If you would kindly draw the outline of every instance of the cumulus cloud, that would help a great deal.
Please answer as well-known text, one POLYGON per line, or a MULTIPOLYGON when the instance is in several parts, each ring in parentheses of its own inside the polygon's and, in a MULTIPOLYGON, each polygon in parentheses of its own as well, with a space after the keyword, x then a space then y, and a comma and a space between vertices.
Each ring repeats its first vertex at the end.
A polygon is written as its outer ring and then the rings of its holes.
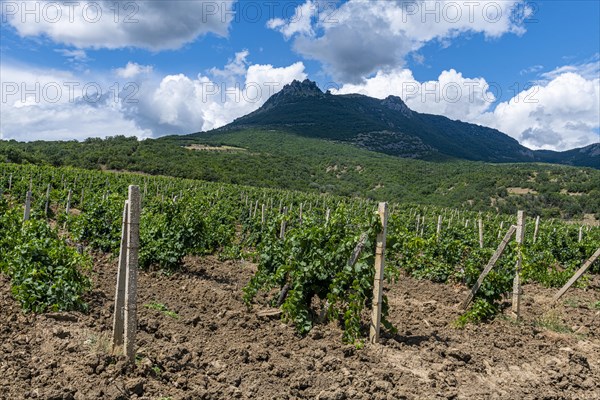
POLYGON ((436 40, 446 46, 451 39, 465 32, 480 33, 489 38, 497 38, 507 33, 524 34, 523 21, 533 12, 521 1, 512 2, 498 1, 459 2, 451 0, 443 1, 378 1, 348 0, 332 12, 328 7, 322 8, 322 2, 309 1, 297 7, 295 15, 287 20, 277 18, 269 21, 268 26, 279 31, 287 38, 294 37, 294 49, 305 57, 322 62, 328 72, 341 81, 357 83, 363 78, 382 69, 395 69, 402 65, 403 61, 408 54, 419 49, 426 43, 436 40))
POLYGON ((494 127, 510 135, 521 142, 525 146, 536 149, 564 150, 599 142, 598 130, 600 126, 600 78, 596 77, 589 79, 575 72, 564 72, 546 83, 541 83, 519 93, 508 101, 498 104, 493 112, 483 114, 479 119, 483 123, 494 127))
POLYGON ((389 95, 399 95, 411 109, 416 111, 446 116, 450 118, 492 127, 497 129, 515 138, 522 144, 533 149, 564 150, 599 142, 598 130, 600 129, 600 81, 599 74, 593 72, 593 66, 589 64, 563 67, 542 75, 546 78, 526 90, 521 91, 508 101, 496 103, 493 89, 484 78, 466 78, 456 70, 442 71, 437 80, 422 82, 415 80, 411 71, 407 69, 400 69, 389 72, 381 72, 359 84, 345 84, 334 94, 359 93, 383 99, 389 95))
POLYGON ((247 59, 248 51, 241 51, 222 69, 214 69, 206 75, 191 77, 181 74, 161 76, 152 67, 130 62, 125 66, 114 70, 112 75, 102 72, 76 75, 74 72, 36 68, 28 65, 1 63, 0 68, 2 98, 0 104, 0 134, 3 139, 30 140, 80 140, 90 137, 104 137, 120 134, 144 138, 172 134, 185 134, 219 127, 257 109, 273 94, 295 79, 304 80, 307 76, 302 62, 279 68, 269 64, 251 64, 247 59))
POLYGON ((62 55, 67 58, 72 62, 84 62, 88 61, 88 57, 86 52, 84 50, 78 49, 70 50, 72 49, 55 49, 56 52, 62 55))
POLYGON ((140 125, 156 131, 181 134, 213 129, 224 125, 259 108, 273 94, 282 89, 284 85, 293 81, 306 79, 305 67, 301 61, 285 67, 275 67, 269 64, 250 64, 247 60, 248 52, 244 51, 236 54, 235 58, 224 68, 209 71, 210 76, 200 75, 194 78, 181 74, 164 76, 156 86, 148 84, 143 87, 141 96, 149 100, 137 104, 132 112, 132 117, 136 117, 140 125))
POLYGON ((146 66, 138 64, 134 62, 128 62, 126 66, 122 68, 117 68, 115 71, 116 75, 122 78, 128 79, 133 78, 141 74, 147 74, 153 72, 153 66, 146 66))
POLYGON ((490 106, 496 99, 485 79, 481 78, 464 78, 462 74, 452 69, 448 71, 443 71, 436 80, 421 82, 417 81, 409 69, 398 69, 387 72, 380 71, 376 75, 360 84, 345 84, 337 90, 331 91, 335 94, 359 93, 382 99, 390 95, 395 95, 401 97, 411 109, 419 112, 443 115, 451 119, 472 120, 488 110, 490 106))
POLYGON ((320 3, 309 0, 307 2, 299 6, 295 9, 294 15, 287 20, 280 18, 273 18, 266 23, 268 28, 280 31, 286 39, 288 39, 297 34, 312 36, 315 34, 313 28, 313 19, 318 16, 319 4, 320 3))
POLYGON ((22 141, 39 140, 82 140, 88 137, 103 137, 117 135, 137 136, 142 138, 151 136, 151 131, 139 128, 135 122, 124 115, 122 105, 118 100, 119 93, 110 90, 111 85, 96 79, 89 80, 66 71, 39 69, 24 65, 10 65, 2 63, 0 67, 0 76, 2 76, 2 98, 0 102, 0 138, 8 140, 13 139, 22 141))
POLYGON ((103 0, 76 2, 37 1, 17 2, 4 0, 0 2, 2 23, 8 23, 21 37, 47 37, 56 42, 79 48, 101 48, 114 49, 128 47, 137 47, 157 51, 168 49, 176 49, 204 34, 211 33, 221 36, 227 36, 230 24, 234 17, 233 8, 234 0, 213 1, 203 0, 188 1, 184 0, 129 1, 103 0))

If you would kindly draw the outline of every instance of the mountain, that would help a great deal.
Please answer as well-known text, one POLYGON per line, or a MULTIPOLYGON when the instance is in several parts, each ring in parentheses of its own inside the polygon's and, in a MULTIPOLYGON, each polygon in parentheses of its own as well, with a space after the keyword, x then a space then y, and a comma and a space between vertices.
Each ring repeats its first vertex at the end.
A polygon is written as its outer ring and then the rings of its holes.
POLYGON ((581 148, 574 149, 562 152, 558 152, 546 150, 539 150, 535 152, 537 158, 541 161, 549 163, 555 163, 578 166, 585 166, 600 169, 600 142, 581 148))
POLYGON ((600 157, 596 147, 572 150, 565 152, 533 151, 521 145, 516 140, 497 130, 436 115, 419 113, 412 110, 397 96, 390 96, 382 100, 358 94, 334 95, 322 92, 314 81, 293 82, 269 98, 262 107, 222 128, 218 131, 246 128, 280 129, 303 136, 346 142, 365 149, 405 158, 415 158, 429 160, 460 159, 491 162, 548 162, 600 168, 600 157))

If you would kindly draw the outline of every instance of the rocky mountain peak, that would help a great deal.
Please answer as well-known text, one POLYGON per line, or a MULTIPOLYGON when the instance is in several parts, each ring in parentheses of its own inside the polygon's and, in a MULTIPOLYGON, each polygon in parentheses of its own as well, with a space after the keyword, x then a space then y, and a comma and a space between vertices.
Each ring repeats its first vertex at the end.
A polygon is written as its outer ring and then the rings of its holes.
POLYGON ((412 115, 412 111, 404 102, 400 97, 391 95, 386 98, 387 99, 382 100, 381 104, 386 107, 392 110, 397 111, 404 115, 405 117, 410 118, 412 115))
POLYGON ((285 96, 293 95, 294 96, 316 96, 323 95, 323 92, 319 88, 315 82, 306 79, 302 82, 295 80, 291 83, 284 86, 284 87, 279 94, 285 96))

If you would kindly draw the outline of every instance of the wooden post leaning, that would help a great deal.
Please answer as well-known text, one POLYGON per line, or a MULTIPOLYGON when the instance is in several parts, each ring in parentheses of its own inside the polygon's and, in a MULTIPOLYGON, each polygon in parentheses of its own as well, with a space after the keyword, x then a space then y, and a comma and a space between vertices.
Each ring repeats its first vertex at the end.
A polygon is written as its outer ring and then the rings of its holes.
POLYGON ((372 318, 369 338, 371 343, 377 343, 379 340, 382 306, 382 299, 384 272, 385 250, 387 230, 388 212, 388 204, 384 202, 383 203, 379 203, 378 212, 382 225, 382 230, 377 236, 376 242, 375 263, 375 274, 373 290, 373 299, 372 318))
POLYGON ((461 306, 465 311, 472 300, 482 284, 484 279, 489 273, 493 268, 504 251, 507 245, 514 234, 516 230, 516 226, 512 225, 506 234, 496 250, 488 262, 486 266, 480 275, 477 281, 472 288, 471 291, 461 306))
POLYGON ((577 281, 596 260, 600 255, 600 247, 595 252, 580 268, 563 287, 559 290, 553 298, 553 302, 555 302, 562 297, 567 290, 577 281))

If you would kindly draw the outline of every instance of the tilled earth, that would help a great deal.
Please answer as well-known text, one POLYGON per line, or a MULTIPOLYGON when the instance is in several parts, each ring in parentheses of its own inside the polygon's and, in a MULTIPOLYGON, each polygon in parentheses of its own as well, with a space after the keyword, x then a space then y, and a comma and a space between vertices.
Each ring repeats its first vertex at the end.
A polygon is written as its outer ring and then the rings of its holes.
POLYGON ((361 349, 341 343, 341 329, 335 324, 319 325, 306 337, 297 337, 293 328, 282 323, 277 316, 261 316, 266 307, 260 298, 252 311, 248 311, 241 299, 241 290, 250 278, 254 265, 246 263, 222 262, 212 257, 186 259, 186 270, 169 277, 154 273, 139 273, 137 362, 129 367, 121 356, 111 356, 111 337, 116 261, 107 258, 97 259, 93 275, 94 290, 88 297, 90 312, 25 315, 11 296, 8 279, 0 275, 0 400, 34 398, 43 399, 358 399, 600 399, 600 317, 598 289, 571 289, 556 306, 549 303, 554 290, 528 285, 524 287, 523 319, 518 324, 506 313, 490 323, 456 329, 453 323, 460 314, 457 307, 468 291, 463 286, 441 285, 405 277, 387 287, 392 321, 399 329, 396 335, 384 335, 379 345, 367 345, 361 349), (152 305, 165 305, 170 312, 153 309, 152 305))

